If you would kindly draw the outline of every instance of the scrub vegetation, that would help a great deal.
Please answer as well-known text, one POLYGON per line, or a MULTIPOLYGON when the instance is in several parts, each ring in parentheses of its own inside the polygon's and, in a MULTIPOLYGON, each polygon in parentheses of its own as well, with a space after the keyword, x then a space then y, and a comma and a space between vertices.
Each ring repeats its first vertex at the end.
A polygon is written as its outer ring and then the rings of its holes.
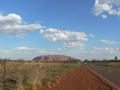
POLYGON ((59 82, 60 77, 64 76, 67 73, 72 72, 72 71, 80 66, 80 61, 64 62, 43 62, 37 61, 39 62, 31 61, 15 61, 5 60, 1 60, 0 63, 0 90, 40 90, 40 88, 45 87, 50 87, 54 85, 59 82))

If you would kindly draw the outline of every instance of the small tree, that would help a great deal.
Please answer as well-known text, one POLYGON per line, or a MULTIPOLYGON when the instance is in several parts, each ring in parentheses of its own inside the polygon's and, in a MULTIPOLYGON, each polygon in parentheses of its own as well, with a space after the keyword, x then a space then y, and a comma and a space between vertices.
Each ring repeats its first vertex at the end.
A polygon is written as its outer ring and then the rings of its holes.
POLYGON ((115 56, 115 60, 118 60, 117 57, 118 56, 115 56))
POLYGON ((88 60, 86 59, 83 61, 88 62, 88 60))

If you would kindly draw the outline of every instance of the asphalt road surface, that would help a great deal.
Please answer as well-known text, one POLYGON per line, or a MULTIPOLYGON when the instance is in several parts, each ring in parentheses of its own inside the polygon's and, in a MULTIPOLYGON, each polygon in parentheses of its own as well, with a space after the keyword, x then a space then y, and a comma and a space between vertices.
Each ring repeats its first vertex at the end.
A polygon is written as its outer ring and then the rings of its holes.
POLYGON ((118 69, 110 67, 102 66, 95 64, 87 64, 88 68, 89 66, 90 68, 98 73, 103 76, 110 81, 115 85, 120 88, 120 69, 118 69))

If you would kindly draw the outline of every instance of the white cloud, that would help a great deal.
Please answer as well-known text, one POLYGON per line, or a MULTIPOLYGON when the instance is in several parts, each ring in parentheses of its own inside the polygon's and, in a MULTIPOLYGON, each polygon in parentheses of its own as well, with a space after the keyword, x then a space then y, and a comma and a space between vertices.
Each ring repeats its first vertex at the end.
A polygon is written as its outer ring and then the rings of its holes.
POLYGON ((83 43, 88 40, 87 35, 83 32, 79 32, 65 31, 60 30, 52 28, 47 28, 49 29, 43 30, 40 31, 42 35, 46 38, 51 41, 54 41, 63 42, 66 47, 76 47, 80 46, 80 47, 84 45, 83 43))
POLYGON ((4 49, 0 49, 0 58, 6 57, 7 58, 8 58, 9 52, 9 50, 4 49))
POLYGON ((92 47, 87 48, 89 47, 83 48, 78 48, 72 49, 60 48, 52 50, 48 50, 40 48, 32 48, 25 46, 20 46, 15 48, 9 49, 0 49, 0 58, 9 58, 14 60, 17 59, 21 58, 22 59, 26 60, 30 60, 37 56, 47 54, 61 54, 75 56, 73 57, 79 58, 83 60, 87 58, 88 59, 112 59, 113 57, 113 60, 115 56, 119 56, 117 57, 120 58, 120 48, 104 47, 96 47, 90 48, 92 47))
POLYGON ((94 7, 93 8, 94 13, 96 16, 101 15, 103 18, 104 19, 108 18, 107 17, 107 15, 113 15, 120 16, 120 0, 96 0, 95 3, 94 7))
POLYGON ((42 28, 43 27, 39 24, 34 23, 30 24, 25 24, 21 16, 17 14, 13 13, 9 13, 11 14, 5 15, 0 14, 0 34, 9 35, 20 36, 25 34, 34 30, 38 30, 42 28))
POLYGON ((106 45, 119 44, 120 44, 119 42, 108 40, 103 39, 99 41, 101 42, 101 43, 106 45))
POLYGON ((99 60, 108 59, 114 59, 115 56, 119 56, 117 57, 120 58, 120 48, 118 47, 92 47, 88 46, 90 47, 79 48, 71 49, 67 49, 63 51, 63 53, 76 57, 82 59, 80 60, 90 59, 88 60, 95 59, 99 60))
POLYGON ((114 59, 115 56, 118 56, 120 59, 120 48, 104 47, 99 48, 101 47, 93 47, 92 52, 93 52, 91 56, 92 58, 97 59, 114 59))
POLYGON ((105 39, 99 41, 103 44, 105 44, 109 45, 113 44, 113 41, 107 40, 103 40, 105 39))
POLYGON ((31 51, 36 50, 34 48, 30 48, 25 46, 20 46, 15 49, 18 51, 31 51))
POLYGON ((80 58, 87 59, 85 58, 90 59, 95 59, 99 60, 108 59, 114 59, 115 56, 119 56, 117 57, 120 58, 120 48, 106 47, 92 47, 94 48, 89 47, 87 50, 86 48, 82 51, 79 52, 81 53, 77 52, 76 55, 79 55, 80 58))
POLYGON ((73 48, 80 47, 84 47, 84 44, 80 42, 69 42, 64 44, 65 46, 65 48, 73 48))
POLYGON ((101 48, 93 47, 93 48, 96 54, 97 51, 97 53, 101 53, 106 54, 104 53, 110 54, 117 53, 115 52, 120 52, 120 48, 108 48, 110 47, 101 48))
POLYGON ((47 51, 45 49, 35 48, 31 48, 24 46, 20 46, 18 47, 14 50, 22 52, 26 52, 39 53, 45 53, 47 51))
POLYGON ((101 15, 103 19, 107 19, 109 17, 107 15, 103 14, 101 15))
POLYGON ((1 52, 0 57, 0 58, 4 58, 17 59, 22 58, 20 59, 30 60, 37 56, 44 54, 48 53, 47 52, 47 50, 42 48, 32 48, 24 46, 19 46, 19 47, 8 49, 0 49, 0 54, 1 52))

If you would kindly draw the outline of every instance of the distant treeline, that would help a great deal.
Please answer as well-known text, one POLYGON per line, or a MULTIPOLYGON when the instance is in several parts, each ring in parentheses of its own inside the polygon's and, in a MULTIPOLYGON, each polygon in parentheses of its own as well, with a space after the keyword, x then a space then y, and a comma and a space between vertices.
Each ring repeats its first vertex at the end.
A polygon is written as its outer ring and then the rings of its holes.
POLYGON ((81 62, 81 60, 77 59, 69 61, 48 61, 40 60, 42 61, 38 60, 40 61, 30 60, 18 59, 17 60, 7 59, 0 59, 0 63, 3 62, 24 62, 22 63, 27 62, 42 62, 55 63, 55 62, 58 63, 72 63, 81 62))
POLYGON ((86 60, 83 62, 90 62, 94 63, 99 62, 120 62, 120 60, 116 60, 112 59, 110 60, 86 60))

